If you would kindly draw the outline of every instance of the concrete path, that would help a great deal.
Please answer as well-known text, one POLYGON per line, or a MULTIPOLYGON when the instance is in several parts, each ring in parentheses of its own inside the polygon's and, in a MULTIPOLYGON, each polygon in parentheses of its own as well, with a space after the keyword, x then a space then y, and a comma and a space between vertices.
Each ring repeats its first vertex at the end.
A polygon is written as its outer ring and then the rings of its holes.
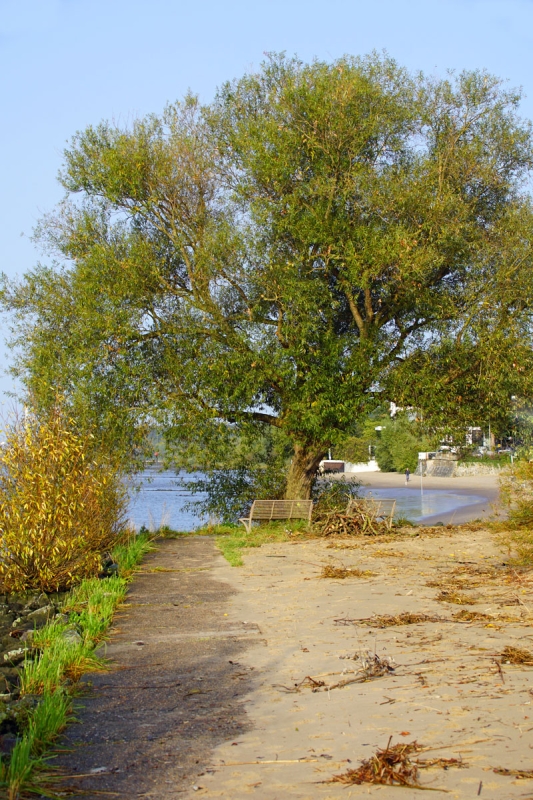
POLYGON ((64 743, 69 752, 55 761, 67 776, 66 783, 76 797, 173 798, 193 789, 213 748, 244 733, 248 725, 241 700, 249 687, 250 669, 239 665, 239 658, 249 642, 259 640, 257 626, 230 621, 226 608, 234 592, 226 579, 231 569, 220 555, 211 538, 191 537, 179 540, 162 540, 156 551, 148 556, 128 595, 128 604, 117 614, 106 650, 113 667, 110 672, 90 675, 85 679, 93 685, 87 696, 83 697, 77 712, 79 723, 70 726, 64 743))

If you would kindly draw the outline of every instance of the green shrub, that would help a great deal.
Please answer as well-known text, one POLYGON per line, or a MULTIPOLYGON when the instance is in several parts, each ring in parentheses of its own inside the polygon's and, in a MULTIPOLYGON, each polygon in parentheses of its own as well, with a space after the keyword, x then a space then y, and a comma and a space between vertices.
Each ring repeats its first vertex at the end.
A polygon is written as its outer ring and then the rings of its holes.
POLYGON ((530 566, 533 562, 533 462, 526 460, 515 462, 514 466, 507 469, 500 478, 500 498, 503 506, 507 511, 507 520, 496 525, 497 536, 498 540, 517 561, 530 566))
POLYGON ((509 524, 514 527, 533 528, 533 461, 522 460, 514 463, 513 467, 505 471, 500 480, 501 503, 507 508, 509 524))
POLYGON ((85 577, 96 575, 100 569, 102 553, 114 545, 125 529, 126 493, 119 474, 109 461, 87 457, 86 441, 76 433, 72 424, 57 407, 44 419, 29 417, 16 421, 4 431, 6 443, 0 450, 0 578, 4 591, 15 592, 33 589, 50 592, 67 589, 85 577))
POLYGON ((383 425, 380 435, 375 447, 376 459, 381 470, 385 472, 403 472, 408 468, 412 473, 416 470, 418 463, 418 452, 432 450, 433 442, 422 432, 420 423, 411 420, 405 415, 399 415, 396 419, 386 421, 383 425))

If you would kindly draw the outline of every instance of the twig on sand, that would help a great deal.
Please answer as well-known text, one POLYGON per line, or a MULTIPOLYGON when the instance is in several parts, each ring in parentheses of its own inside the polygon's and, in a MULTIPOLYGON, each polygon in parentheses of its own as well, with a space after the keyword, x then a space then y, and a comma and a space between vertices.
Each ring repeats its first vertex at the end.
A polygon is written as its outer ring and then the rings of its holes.
POLYGON ((492 660, 496 666, 502 681, 502 683, 505 683, 505 680, 503 670, 502 670, 500 662, 495 658, 492 659, 492 660))
MULTIPOLYGON (((354 660, 359 660, 361 665, 354 677, 342 678, 336 683, 327 685, 324 681, 308 676, 307 676, 299 682, 290 687, 280 684, 273 684, 273 688, 280 688, 289 693, 297 693, 303 688, 310 687, 312 692, 327 691, 338 688, 342 688, 350 684, 365 682, 395 672, 395 668, 393 660, 386 657, 381 657, 370 651, 363 655, 356 656, 354 660)), ((340 675, 346 674, 344 670, 340 675)))

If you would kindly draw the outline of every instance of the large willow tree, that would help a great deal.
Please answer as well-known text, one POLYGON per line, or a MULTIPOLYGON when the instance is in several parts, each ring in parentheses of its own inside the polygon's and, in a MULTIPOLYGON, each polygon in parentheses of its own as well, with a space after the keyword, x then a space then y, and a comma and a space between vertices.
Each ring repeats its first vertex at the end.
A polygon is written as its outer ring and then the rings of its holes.
POLYGON ((43 220, 37 235, 56 258, 52 266, 40 266, 17 283, 4 285, 4 307, 15 315, 16 367, 36 405, 48 405, 60 394, 119 447, 124 432, 156 419, 172 439, 202 447, 206 464, 216 462, 231 436, 259 434, 272 425, 293 450, 286 482, 286 497, 308 497, 319 459, 381 397, 418 408, 436 424, 464 424, 506 416, 510 395, 528 393, 532 362, 530 304, 532 215, 527 183, 532 162, 531 129, 517 117, 518 95, 505 91, 498 79, 476 72, 439 80, 410 75, 386 57, 373 56, 326 63, 271 57, 259 70, 221 88, 213 103, 203 108, 192 96, 124 129, 105 122, 75 135, 65 154, 60 179, 67 193, 62 206, 43 220))

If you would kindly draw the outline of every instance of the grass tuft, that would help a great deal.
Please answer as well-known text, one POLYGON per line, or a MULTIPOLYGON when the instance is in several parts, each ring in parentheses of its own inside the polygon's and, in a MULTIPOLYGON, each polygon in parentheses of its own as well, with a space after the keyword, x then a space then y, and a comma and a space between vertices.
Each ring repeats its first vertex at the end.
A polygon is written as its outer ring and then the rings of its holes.
POLYGON ((211 534, 216 536, 216 543, 222 554, 232 567, 243 566, 243 551, 249 548, 261 547, 262 545, 270 543, 292 541, 296 537, 308 535, 308 523, 303 520, 285 520, 280 522, 276 521, 265 524, 260 524, 252 527, 251 532, 247 533, 243 526, 219 525, 197 531, 200 535, 211 534))

